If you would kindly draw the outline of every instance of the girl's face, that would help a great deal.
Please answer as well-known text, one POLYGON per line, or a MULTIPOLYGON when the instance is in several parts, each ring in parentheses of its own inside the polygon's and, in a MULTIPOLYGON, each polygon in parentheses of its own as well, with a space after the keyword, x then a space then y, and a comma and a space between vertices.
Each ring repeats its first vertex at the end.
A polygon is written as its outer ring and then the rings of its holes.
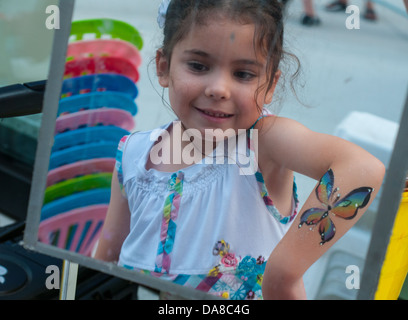
POLYGON ((242 25, 226 19, 211 19, 206 25, 194 26, 185 38, 176 44, 172 53, 170 62, 166 60, 161 50, 158 51, 156 62, 160 85, 169 88, 169 99, 173 110, 186 129, 196 128, 204 135, 206 129, 234 129, 237 134, 239 129, 248 129, 256 121, 260 114, 258 106, 262 106, 271 102, 273 94, 279 75, 275 76, 274 85, 268 93, 262 90, 257 92, 258 88, 266 82, 266 58, 255 52, 254 45, 254 32, 255 28, 253 24, 242 25))

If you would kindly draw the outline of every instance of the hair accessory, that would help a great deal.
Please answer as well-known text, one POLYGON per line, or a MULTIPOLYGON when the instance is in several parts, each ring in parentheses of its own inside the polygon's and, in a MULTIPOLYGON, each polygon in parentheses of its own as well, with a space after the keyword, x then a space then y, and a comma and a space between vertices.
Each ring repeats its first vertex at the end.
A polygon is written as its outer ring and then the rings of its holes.
POLYGON ((163 0, 159 8, 158 13, 157 21, 159 25, 160 28, 164 28, 165 24, 166 14, 171 0, 163 0))

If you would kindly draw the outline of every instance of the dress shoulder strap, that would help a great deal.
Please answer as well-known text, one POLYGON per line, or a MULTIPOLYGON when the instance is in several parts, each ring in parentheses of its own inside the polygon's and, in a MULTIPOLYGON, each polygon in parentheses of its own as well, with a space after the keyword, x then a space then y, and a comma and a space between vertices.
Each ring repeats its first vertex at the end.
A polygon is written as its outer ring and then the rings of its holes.
POLYGON ((263 112, 263 113, 255 122, 250 128, 250 129, 254 129, 255 125, 263 118, 268 117, 275 116, 274 114, 268 113, 263 112))
POLYGON ((130 135, 126 135, 121 138, 116 152, 115 163, 115 167, 117 171, 118 178, 120 189, 122 193, 123 196, 126 197, 126 193, 125 193, 123 185, 123 179, 122 162, 122 158, 123 154, 124 146, 129 136, 130 135))
POLYGON ((256 179, 260 190, 261 196, 269 213, 279 222, 282 224, 288 224, 294 219, 297 214, 298 204, 299 202, 297 194, 297 188, 296 183, 297 182, 293 181, 293 196, 292 211, 290 216, 282 216, 275 206, 269 194, 262 174, 259 167, 256 162, 257 160, 255 154, 255 146, 253 134, 253 130, 255 126, 261 119, 266 117, 275 116, 275 115, 265 111, 262 114, 251 127, 248 131, 248 146, 251 159, 252 163, 256 163, 257 170, 255 174, 256 179))

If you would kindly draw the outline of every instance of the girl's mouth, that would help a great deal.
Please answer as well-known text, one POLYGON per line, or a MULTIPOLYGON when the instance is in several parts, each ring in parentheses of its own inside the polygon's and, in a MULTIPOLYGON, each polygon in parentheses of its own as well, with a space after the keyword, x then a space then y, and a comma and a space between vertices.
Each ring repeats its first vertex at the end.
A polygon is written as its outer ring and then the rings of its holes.
POLYGON ((220 119, 229 118, 233 116, 232 114, 223 113, 223 112, 212 111, 204 110, 196 108, 199 111, 205 115, 212 118, 216 118, 220 119))

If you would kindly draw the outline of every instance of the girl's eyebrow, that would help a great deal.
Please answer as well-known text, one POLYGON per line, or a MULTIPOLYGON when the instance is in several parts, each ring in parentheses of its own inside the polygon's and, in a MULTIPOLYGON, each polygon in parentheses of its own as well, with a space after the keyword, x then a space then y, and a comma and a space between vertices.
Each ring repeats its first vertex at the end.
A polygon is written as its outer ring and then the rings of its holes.
POLYGON ((247 59, 244 59, 236 61, 236 63, 241 64, 248 65, 252 65, 258 68, 264 68, 264 64, 261 63, 261 62, 254 60, 247 59))
POLYGON ((188 54, 197 55, 203 57, 210 57, 210 54, 209 54, 204 51, 196 49, 192 49, 190 50, 186 50, 185 49, 184 54, 188 54))
MULTIPOLYGON (((240 59, 233 62, 237 64, 251 65, 255 66, 259 68, 263 68, 264 66, 265 65, 256 60, 248 59, 240 59)), ((208 53, 204 51, 197 49, 192 49, 190 50, 186 50, 185 49, 184 54, 190 54, 199 56, 204 58, 208 58, 212 56, 208 53)))

